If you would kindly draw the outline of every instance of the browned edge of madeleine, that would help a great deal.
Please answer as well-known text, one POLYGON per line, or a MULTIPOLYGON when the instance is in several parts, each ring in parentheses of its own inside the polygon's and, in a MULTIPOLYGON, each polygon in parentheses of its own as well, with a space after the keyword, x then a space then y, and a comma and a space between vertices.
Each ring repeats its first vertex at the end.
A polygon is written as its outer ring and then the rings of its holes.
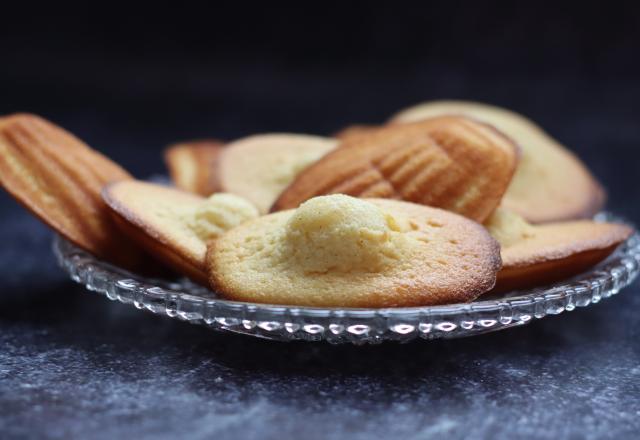
POLYGON ((222 190, 218 171, 220 155, 224 149, 224 143, 218 140, 208 139, 177 143, 170 146, 164 151, 164 160, 169 172, 172 182, 180 189, 204 196, 208 196, 222 190))

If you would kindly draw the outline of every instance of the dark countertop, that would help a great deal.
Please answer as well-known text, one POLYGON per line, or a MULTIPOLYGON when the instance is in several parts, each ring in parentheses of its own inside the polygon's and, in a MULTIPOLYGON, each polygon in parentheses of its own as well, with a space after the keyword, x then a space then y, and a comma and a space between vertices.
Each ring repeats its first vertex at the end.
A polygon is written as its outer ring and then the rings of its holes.
MULTIPOLYGON (((0 294, 0 429, 4 437, 88 438, 117 438, 121 433, 136 438, 171 438, 182 435, 195 438, 287 438, 294 435, 306 438, 391 438, 423 438, 431 434, 457 438, 473 435, 495 438, 531 435, 540 438, 630 438, 640 430, 640 290, 637 284, 598 305, 538 321, 528 326, 474 338, 446 341, 417 341, 407 345, 387 344, 369 347, 333 346, 322 343, 276 343, 212 331, 143 312, 90 293, 69 281, 55 264, 50 251, 51 234, 3 193, 0 197, 0 294)), ((639 191, 630 172, 619 172, 608 183, 614 190, 610 205, 615 210, 640 219, 637 203, 625 204, 624 200, 637 200, 639 191)), ((598 168, 612 170, 637 159, 632 149, 619 148, 616 154, 602 155, 598 168)))
MULTIPOLYGON (((4 193, 0 195, 0 438, 179 438, 304 439, 463 438, 636 438, 640 429, 640 288, 637 283, 600 304, 536 321, 527 326, 467 339, 358 347, 310 343, 279 343, 215 332, 111 302, 72 283, 56 265, 50 250, 52 235, 4 193)), ((227 69, 175 56, 175 62, 143 65, 132 55, 116 70, 120 58, 113 54, 104 67, 99 54, 88 51, 81 56, 40 53, 38 60, 20 51, 0 70, 0 114, 21 110, 35 111, 58 122, 142 177, 163 172, 159 148, 178 139, 216 135, 227 139, 265 130, 329 133, 351 122, 378 122, 398 108, 424 100, 449 97, 490 101, 528 114, 581 155, 610 192, 609 209, 640 222, 638 173, 640 133, 637 116, 640 89, 633 73, 625 76, 624 63, 607 79, 605 66, 584 78, 572 69, 531 78, 524 73, 500 76, 481 72, 473 78, 462 70, 444 71, 418 65, 410 70, 367 71, 361 70, 284 69, 246 66, 227 69), (41 76, 38 63, 42 60, 48 71, 41 76)))
POLYGON ((597 305, 535 322, 528 326, 478 337, 447 341, 418 341, 406 345, 388 344, 367 347, 333 346, 322 343, 277 343, 215 332, 137 310, 85 291, 68 280, 55 265, 49 251, 51 237, 40 224, 3 199, 0 299, 0 427, 4 438, 32 436, 51 438, 118 438, 125 434, 134 438, 232 438, 261 439, 301 437, 306 438, 402 438, 421 439, 431 434, 457 438, 473 435, 494 438, 511 438, 515 435, 542 438, 632 438, 640 427, 640 317, 640 295, 636 285, 597 305))

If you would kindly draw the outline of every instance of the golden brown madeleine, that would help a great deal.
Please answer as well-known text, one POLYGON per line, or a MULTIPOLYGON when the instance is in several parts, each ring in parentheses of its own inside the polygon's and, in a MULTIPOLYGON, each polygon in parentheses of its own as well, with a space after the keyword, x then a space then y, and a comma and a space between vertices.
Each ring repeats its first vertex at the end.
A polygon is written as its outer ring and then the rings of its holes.
POLYGON ((499 273, 495 291, 504 291, 539 286, 571 277, 584 271, 606 258, 624 241, 634 232, 629 226, 611 223, 599 223, 587 220, 572 221, 534 225, 529 224, 520 216, 499 208, 486 223, 489 232, 500 242, 503 267, 499 273))
POLYGON ((35 115, 17 114, 1 118, 0 123, 0 183, 12 196, 56 231, 80 247, 99 257, 129 269, 136 269, 142 266, 147 258, 139 249, 128 242, 115 225, 100 195, 101 189, 107 182, 132 178, 126 171, 61 128, 35 115))
POLYGON ((133 180, 114 183, 104 188, 103 195, 104 199, 113 212, 119 226, 128 237, 169 267, 201 284, 207 285, 207 278, 205 266, 206 242, 213 239, 229 228, 258 215, 257 209, 239 197, 227 194, 216 194, 207 199, 198 195, 160 185, 133 180))
POLYGON ((299 172, 337 146, 337 140, 323 137, 298 134, 277 133, 256 135, 244 138, 230 143, 224 150, 220 158, 220 174, 221 190, 241 196, 252 202, 262 213, 266 213, 278 195, 295 177, 299 172))
POLYGON ((494 285, 496 273, 500 267, 499 246, 481 225, 453 213, 407 202, 381 199, 359 199, 343 195, 335 194, 311 199, 295 210, 288 210, 257 218, 230 230, 209 244, 207 257, 210 280, 213 289, 229 299, 263 303, 326 307, 393 307, 444 304, 471 301, 494 285))
POLYGON ((603 207, 606 197, 605 192, 583 163, 572 153, 545 132, 533 122, 521 115, 502 108, 479 103, 462 101, 434 101, 418 105, 402 111, 392 118, 392 122, 411 122, 446 114, 458 114, 472 117, 491 124, 512 138, 522 149, 521 159, 511 184, 503 200, 504 207, 521 215, 531 222, 536 223, 591 217, 603 207))
POLYGON ((201 140, 197 141, 183 142, 172 145, 165 151, 164 158, 172 180, 176 187, 183 190, 204 196, 210 195, 221 190, 219 175, 219 158, 224 144, 217 140, 201 140))
POLYGON ((364 135, 368 135, 381 127, 377 125, 354 124, 345 127, 339 131, 332 136, 343 142, 348 139, 352 139, 355 137, 359 137, 364 135))
POLYGON ((391 125, 379 129, 370 134, 347 139, 341 146, 304 170, 283 192, 273 206, 272 211, 294 208, 307 199, 323 194, 340 193, 354 196, 398 199, 449 210, 481 222, 489 216, 498 205, 511 179, 517 163, 517 148, 510 140, 491 127, 463 117, 450 116, 430 119, 416 123, 391 125))

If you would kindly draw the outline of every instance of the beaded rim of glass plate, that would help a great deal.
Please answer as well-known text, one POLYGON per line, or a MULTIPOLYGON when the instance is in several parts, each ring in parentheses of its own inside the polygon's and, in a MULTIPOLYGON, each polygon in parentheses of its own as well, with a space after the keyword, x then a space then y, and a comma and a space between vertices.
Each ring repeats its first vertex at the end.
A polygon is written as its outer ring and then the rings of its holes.
MULTIPOLYGON (((68 272, 73 280, 85 286, 88 290, 101 293, 110 299, 133 305, 138 308, 219 330, 284 341, 299 340, 312 341, 325 340, 331 343, 379 343, 386 340, 405 342, 418 338, 431 339, 465 337, 527 324, 533 320, 594 304, 617 293, 635 279, 640 270, 640 235, 636 232, 607 259, 590 270, 569 280, 541 288, 511 292, 489 299, 485 298, 469 303, 422 307, 377 309, 319 308, 270 305, 230 301, 218 298, 214 292, 185 280, 172 281, 145 278, 99 260, 60 237, 56 237, 53 246, 54 252, 61 267, 68 272)), ((601 213, 594 218, 598 221, 625 221, 608 213, 601 213)))

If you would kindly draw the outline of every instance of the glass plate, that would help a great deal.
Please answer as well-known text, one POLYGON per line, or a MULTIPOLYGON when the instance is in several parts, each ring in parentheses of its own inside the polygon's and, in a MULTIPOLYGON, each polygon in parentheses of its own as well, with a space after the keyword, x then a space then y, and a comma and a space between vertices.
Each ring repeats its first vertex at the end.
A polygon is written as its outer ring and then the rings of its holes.
MULTIPOLYGON (((89 290, 104 294, 110 299, 133 305, 137 308, 198 324, 206 325, 213 329, 284 341, 297 340, 314 341, 325 340, 331 343, 379 343, 386 340, 406 342, 416 338, 431 339, 465 337, 527 324, 533 320, 597 303, 602 299, 617 294, 620 289, 630 284, 638 276, 640 259, 640 237, 637 232, 606 260, 585 273, 563 282, 541 288, 510 292, 472 302, 440 306, 376 309, 352 309, 296 307, 237 302, 220 299, 214 292, 185 280, 166 280, 145 278, 99 260, 60 237, 55 238, 53 248, 59 263, 70 275, 73 280, 84 285, 89 290)), ((597 215, 595 220, 624 221, 614 216, 605 213, 597 215)))

